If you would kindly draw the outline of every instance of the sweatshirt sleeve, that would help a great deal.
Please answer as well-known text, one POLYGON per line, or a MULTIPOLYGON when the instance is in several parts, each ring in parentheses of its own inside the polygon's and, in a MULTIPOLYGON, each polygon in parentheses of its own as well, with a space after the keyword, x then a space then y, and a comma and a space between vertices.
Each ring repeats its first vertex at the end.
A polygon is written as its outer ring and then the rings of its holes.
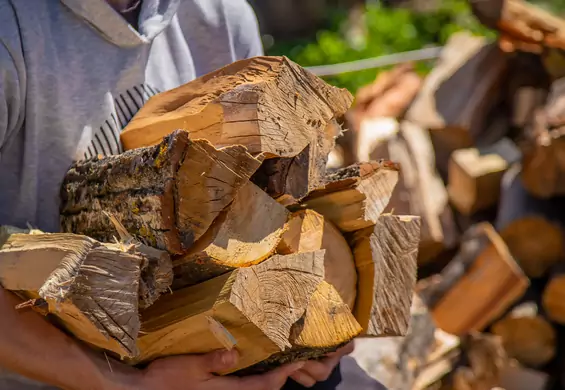
POLYGON ((257 18, 254 11, 250 5, 246 0, 237 3, 242 3, 238 8, 239 15, 233 19, 237 24, 235 31, 234 44, 238 59, 243 59, 263 55, 263 48, 261 40, 257 18))
POLYGON ((25 82, 23 60, 19 31, 12 8, 5 1, 0 1, 0 159, 7 140, 15 134, 22 126, 24 120, 25 82))

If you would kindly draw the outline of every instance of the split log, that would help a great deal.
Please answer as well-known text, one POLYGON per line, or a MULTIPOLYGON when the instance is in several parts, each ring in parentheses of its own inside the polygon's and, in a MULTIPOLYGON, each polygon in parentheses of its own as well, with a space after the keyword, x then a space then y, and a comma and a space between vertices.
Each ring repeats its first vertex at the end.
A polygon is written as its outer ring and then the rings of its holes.
POLYGON ((416 262, 420 230, 420 217, 383 214, 378 220, 375 226, 358 231, 353 234, 352 245, 358 276, 358 288, 354 314, 361 325, 366 336, 402 336, 406 334, 409 324, 411 300, 416 281, 416 262))
POLYGON ((532 196, 524 189, 520 165, 515 165, 505 174, 502 184, 502 194, 496 224, 497 229, 513 256, 527 275, 532 278, 542 277, 550 267, 565 258, 565 246, 563 242, 563 231, 561 227, 564 221, 563 217, 564 207, 563 198, 541 199, 532 196))
POLYGON ((409 122, 401 122, 399 135, 392 138, 373 151, 372 158, 386 158, 399 163, 401 170, 398 184, 385 211, 400 214, 421 216, 421 236, 419 248, 418 263, 423 266, 443 251, 455 247, 458 234, 453 215, 448 203, 448 194, 435 168, 434 150, 427 132, 420 127, 409 122))
POLYGON ((477 138, 485 129, 485 121, 488 110, 497 103, 500 97, 500 87, 507 64, 506 57, 496 44, 488 43, 485 38, 472 36, 469 32, 453 34, 442 51, 438 64, 426 78, 421 90, 406 114, 406 119, 431 131, 440 172, 446 173, 449 156, 453 150, 471 146, 472 140, 477 138))
POLYGON ((469 0, 473 11, 479 20, 488 27, 496 29, 502 33, 502 43, 511 43, 521 50, 541 52, 541 46, 553 48, 565 49, 565 21, 538 7, 522 0, 503 0, 491 1, 469 0))
POLYGON ((339 294, 331 284, 322 281, 312 296, 306 310, 305 314, 292 326, 289 340, 292 346, 291 348, 273 355, 267 359, 240 372, 244 374, 259 373, 287 362, 309 359, 316 359, 336 350, 354 339, 362 330, 352 313, 348 305, 343 302, 339 294))
POLYGON ((314 210, 324 216, 324 218, 336 225, 342 232, 350 232, 374 225, 389 201, 398 179, 399 166, 388 161, 380 162, 373 161, 368 163, 360 163, 340 170, 327 176, 327 185, 313 192, 301 203, 300 207, 314 210))
POLYGON ((560 324, 565 324, 565 266, 562 264, 556 264, 553 268, 548 282, 543 293, 542 299, 543 307, 548 317, 552 320, 560 324))
POLYGON ((491 326, 492 333, 502 338, 503 345, 509 357, 517 359, 521 363, 533 367, 539 367, 544 365, 550 361, 555 355, 556 351, 556 332, 550 323, 538 312, 538 305, 534 302, 526 302, 514 308, 510 313, 509 313, 491 326))
POLYGON ((232 204, 222 211, 205 234, 194 244, 186 254, 173 259, 174 275, 173 290, 196 284, 241 267, 246 267, 257 264, 271 256, 275 251, 285 231, 284 226, 287 221, 289 213, 285 208, 252 183, 248 182, 238 192, 232 204))
POLYGON ((449 176, 448 192, 450 200, 457 210, 464 215, 469 215, 496 205, 500 196, 500 188, 503 175, 510 165, 518 161, 521 157, 520 152, 514 143, 506 138, 504 138, 498 142, 488 147, 456 150, 452 155, 449 164, 449 176))
MULTIPOLYGON (((177 129, 187 130, 193 139, 207 139, 215 147, 237 144, 245 145, 251 154, 293 159, 303 152, 300 163, 289 161, 281 163, 297 167, 292 169, 300 170, 303 187, 298 187, 288 179, 283 168, 277 174, 268 176, 267 190, 274 186, 277 191, 271 195, 300 198, 321 185, 328 156, 341 129, 338 123, 351 105, 353 98, 349 92, 331 86, 285 57, 256 57, 236 62, 179 87, 157 95, 147 102, 122 132, 121 139, 126 150, 156 144, 166 135, 177 129)), ((272 171, 269 161, 264 170, 272 171)))
POLYGON ((190 141, 186 132, 178 131, 166 137, 158 146, 132 150, 119 155, 75 163, 66 175, 62 190, 62 229, 66 232, 85 234, 101 241, 111 242, 114 229, 106 215, 106 211, 115 216, 126 229, 145 244, 176 254, 181 253, 190 247, 208 228, 225 207, 231 203, 240 187, 244 185, 259 166, 259 161, 254 158, 241 146, 228 147, 218 150, 204 140, 190 141))
POLYGON ((302 318, 323 279, 323 264, 324 250, 283 256, 277 255, 255 266, 237 269, 229 273, 163 297, 154 305, 142 313, 142 334, 138 340, 140 355, 134 362, 148 362, 160 357, 191 353, 204 353, 223 347, 208 325, 209 316, 220 323, 234 338, 241 359, 231 372, 251 366, 268 358, 272 355, 292 347, 290 340, 294 324, 302 318))
POLYGON ((480 223, 465 233, 459 252, 456 256, 440 274, 439 282, 431 284, 421 292, 422 299, 429 307, 438 326, 445 331, 457 335, 463 335, 473 331, 480 331, 501 315, 517 300, 522 296, 529 285, 529 281, 512 257, 507 247, 489 223, 480 223))
POLYGON ((565 195, 565 143, 565 79, 560 79, 553 83, 546 105, 543 110, 536 113, 534 123, 530 132, 526 133, 529 143, 524 152, 522 179, 526 189, 534 195, 543 198, 560 195, 565 195))
POLYGON ((85 236, 61 233, 57 234, 11 234, 0 250, 0 283, 5 289, 10 290, 31 301, 29 305, 44 306, 55 321, 79 339, 92 346, 122 357, 133 357, 137 355, 136 339, 140 328, 138 307, 151 305, 161 293, 167 290, 172 280, 171 263, 166 253, 148 248, 124 244, 103 244, 85 236))
POLYGON ((352 252, 346 240, 336 227, 319 214, 312 210, 301 210, 292 214, 277 249, 278 254, 288 254, 313 251, 322 249, 326 250, 324 260, 325 280, 337 290, 342 300, 353 310, 357 291, 357 273, 352 252))

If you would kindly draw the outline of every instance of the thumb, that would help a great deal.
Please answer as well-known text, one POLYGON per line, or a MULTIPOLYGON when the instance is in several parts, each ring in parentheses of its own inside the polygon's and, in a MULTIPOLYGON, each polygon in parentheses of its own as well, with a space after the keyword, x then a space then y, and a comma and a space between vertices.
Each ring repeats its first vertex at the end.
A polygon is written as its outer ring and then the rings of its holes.
POLYGON ((202 355, 198 356, 198 361, 196 362, 195 367, 199 372, 208 374, 211 373, 215 373, 227 370, 234 367, 237 363, 239 355, 235 349, 230 350, 219 350, 215 351, 202 355))

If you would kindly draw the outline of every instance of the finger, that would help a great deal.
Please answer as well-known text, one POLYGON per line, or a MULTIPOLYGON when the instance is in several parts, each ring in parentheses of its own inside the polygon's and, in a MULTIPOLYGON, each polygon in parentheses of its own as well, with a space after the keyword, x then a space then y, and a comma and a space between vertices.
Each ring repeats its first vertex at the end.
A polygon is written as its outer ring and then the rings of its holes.
POLYGON ((353 341, 338 349, 337 351, 328 354, 327 356, 330 357, 339 356, 341 357, 349 354, 353 352, 355 347, 355 345, 353 341))
POLYGON ((319 361, 310 361, 304 366, 303 370, 311 377, 317 381, 325 381, 330 375, 335 367, 338 363, 341 357, 339 356, 334 356, 325 358, 319 361))
POLYGON ((200 378, 208 377, 213 373, 221 372, 229 369, 235 366, 238 360, 239 356, 236 350, 234 349, 229 351, 225 350, 219 350, 209 353, 201 355, 190 356, 191 359, 190 366, 186 368, 200 378))
POLYGON ((296 382, 304 387, 308 388, 313 387, 316 383, 317 381, 313 378, 306 372, 303 370, 299 370, 291 375, 290 377, 296 382))
POLYGON ((286 382, 289 377, 304 366, 305 362, 298 362, 290 364, 278 368, 265 374, 252 376, 241 379, 239 388, 250 390, 279 390, 286 382))

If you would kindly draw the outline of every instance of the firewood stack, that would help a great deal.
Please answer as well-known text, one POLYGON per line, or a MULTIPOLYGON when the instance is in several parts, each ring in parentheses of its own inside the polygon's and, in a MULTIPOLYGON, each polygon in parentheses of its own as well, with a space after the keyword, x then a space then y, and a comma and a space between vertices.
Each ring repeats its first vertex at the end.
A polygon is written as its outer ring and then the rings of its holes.
MULTIPOLYGON (((436 348, 410 353, 410 336, 401 349, 408 359, 419 363, 401 370, 412 379, 408 388, 392 384, 391 388, 491 389, 496 386, 512 390, 560 389, 565 387, 565 221, 565 21, 522 0, 470 1, 473 11, 481 22, 500 33, 495 42, 463 32, 452 35, 435 65, 416 92, 406 73, 411 69, 404 65, 380 75, 373 85, 360 91, 360 98, 349 115, 351 153, 361 159, 368 155, 372 159, 387 158, 401 165, 399 182, 385 211, 422 216, 422 226, 418 262, 420 279, 416 289, 437 328, 460 340, 455 360, 452 351, 438 353, 436 348), (482 384, 466 380, 477 374, 465 342, 470 337, 494 337, 500 342, 507 357, 506 368, 482 384), (391 93, 399 97, 393 111, 388 109, 391 93)), ((383 374, 382 364, 371 367, 366 368, 385 383, 390 372, 383 374)), ((387 342, 374 340, 371 348, 378 349, 387 342)), ((494 371, 498 364, 488 363, 494 371)), ((412 313, 416 325, 418 314, 412 313)), ((442 343, 437 334, 435 344, 442 343)), ((419 339, 420 348, 427 343, 419 339)))
POLYGON ((90 346, 131 364, 146 364, 158 358, 187 353, 203 353, 222 348, 236 348, 241 356, 238 366, 222 374, 259 372, 293 360, 319 357, 342 346, 360 334, 370 337, 405 336, 409 325, 411 303, 416 280, 416 258, 420 232, 420 217, 384 213, 398 179, 399 165, 386 161, 367 161, 326 175, 326 162, 353 98, 347 91, 333 88, 286 58, 260 57, 235 63, 178 88, 152 98, 125 129, 121 138, 127 151, 119 155, 76 162, 67 173, 61 191, 61 222, 63 233, 49 234, 4 228, 0 237, 0 283, 26 300, 19 310, 36 310, 90 346))

